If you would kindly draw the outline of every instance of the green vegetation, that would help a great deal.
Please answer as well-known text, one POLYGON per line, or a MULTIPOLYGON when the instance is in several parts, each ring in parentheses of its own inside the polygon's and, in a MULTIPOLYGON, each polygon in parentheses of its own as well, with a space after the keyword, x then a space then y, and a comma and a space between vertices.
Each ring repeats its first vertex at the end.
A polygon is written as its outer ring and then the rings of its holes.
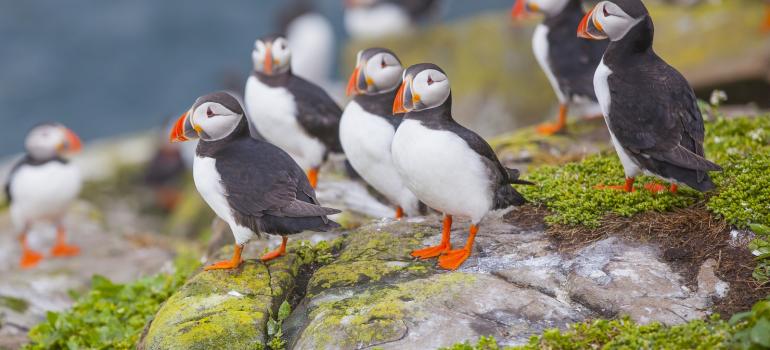
POLYGON ((174 274, 160 274, 125 284, 114 283, 104 277, 94 275, 91 291, 77 301, 71 309, 63 312, 48 312, 46 320, 29 331, 30 343, 24 349, 75 349, 79 348, 102 349, 133 349, 145 324, 152 318, 162 303, 172 295, 185 281, 187 276, 200 265, 190 256, 180 256, 175 263, 176 268, 174 274))
POLYGON ((22 313, 26 311, 29 306, 27 301, 23 299, 8 296, 4 296, 0 295, 0 306, 4 306, 16 312, 22 313))
POLYGON ((282 326, 283 322, 291 313, 291 307, 288 302, 284 300, 280 306, 277 314, 275 318, 271 317, 267 323, 267 334, 270 339, 267 345, 272 350, 283 350, 286 346, 286 342, 283 338, 283 333, 282 326))
POLYGON ((622 167, 615 154, 603 154, 591 156, 582 161, 558 166, 545 166, 535 169, 526 175, 526 179, 535 182, 537 186, 519 186, 518 188, 529 201, 546 205, 553 214, 545 218, 547 223, 552 224, 584 225, 590 227, 598 227, 602 218, 611 213, 623 216, 628 216, 647 211, 666 211, 679 207, 684 207, 692 204, 701 197, 697 192, 682 187, 677 195, 666 192, 655 194, 643 189, 642 184, 649 181, 660 182, 648 177, 638 177, 634 192, 628 193, 621 191, 596 189, 600 185, 616 185, 624 183, 624 175, 622 167))
POLYGON ((750 311, 736 314, 731 318, 730 322, 737 330, 733 336, 732 343, 737 347, 743 349, 770 349, 770 298, 760 301, 754 305, 750 311))
POLYGON ((749 243, 748 247, 756 257, 757 265, 752 275, 759 282, 763 284, 770 282, 770 227, 758 224, 752 224, 751 227, 752 231, 756 233, 756 237, 749 243))

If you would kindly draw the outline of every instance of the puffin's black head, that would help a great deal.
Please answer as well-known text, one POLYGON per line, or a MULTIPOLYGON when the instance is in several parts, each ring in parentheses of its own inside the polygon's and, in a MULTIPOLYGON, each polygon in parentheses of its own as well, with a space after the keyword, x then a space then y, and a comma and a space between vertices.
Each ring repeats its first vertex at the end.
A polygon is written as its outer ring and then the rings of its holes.
POLYGON ((252 54, 252 59, 254 66, 254 70, 267 75, 271 75, 285 73, 289 71, 291 66, 291 51, 288 42, 283 36, 276 35, 272 35, 256 39, 252 54))
POLYGON ((444 104, 450 97, 451 90, 448 78, 442 69, 435 64, 427 63, 422 63, 411 66, 404 71, 401 86, 396 95, 393 108, 393 114, 425 110, 435 108, 444 104))
POLYGON ((599 2, 594 8, 585 15, 578 28, 578 36, 583 38, 595 40, 600 40, 609 38, 612 41, 617 41, 621 39, 634 27, 649 17, 649 13, 641 0, 613 0, 599 2))
POLYGON ((525 18, 528 13, 534 13, 532 12, 542 13, 548 17, 555 16, 561 13, 566 8, 568 4, 575 3, 580 7, 580 0, 517 0, 511 11, 511 17, 515 20, 519 20, 525 18))
POLYGON ((178 119, 170 133, 170 142, 181 142, 199 138, 205 141, 214 141, 222 139, 233 133, 241 123, 244 115, 241 105, 233 96, 226 92, 216 92, 198 98, 190 109, 186 112, 178 119))
POLYGON ((358 52, 356 66, 349 80, 346 91, 347 96, 362 94, 376 94, 391 91, 397 88, 400 82, 403 69, 400 61, 392 51, 382 48, 370 48, 358 52))
POLYGON ((75 133, 61 124, 53 122, 48 122, 39 124, 31 129, 27 135, 25 141, 25 148, 28 155, 34 159, 41 160, 51 159, 56 157, 79 152, 81 149, 81 141, 75 133))

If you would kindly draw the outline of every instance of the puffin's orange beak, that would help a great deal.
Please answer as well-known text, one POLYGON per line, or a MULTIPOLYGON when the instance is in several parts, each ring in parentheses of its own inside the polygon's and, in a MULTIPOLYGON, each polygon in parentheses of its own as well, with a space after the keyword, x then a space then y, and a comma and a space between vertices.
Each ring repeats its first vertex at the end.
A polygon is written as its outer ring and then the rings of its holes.
POLYGON ((189 140, 197 136, 197 131, 193 125, 189 122, 188 117, 189 111, 181 115, 174 125, 171 131, 169 138, 170 142, 184 142, 189 140))
POLYGON ((404 106, 404 96, 406 89, 407 81, 403 81, 401 85, 396 94, 393 106, 393 115, 398 114, 407 113, 408 111, 404 106))
POLYGON ((511 18, 514 20, 521 20, 527 17, 528 11, 537 11, 538 7, 534 4, 528 4, 526 0, 517 0, 512 8, 511 13, 511 18))
POLYGON ((357 86, 358 80, 359 80, 360 68, 357 66, 352 73, 349 80, 346 90, 346 95, 349 96, 355 95, 359 93, 357 86))
POLYGON ((82 144, 80 139, 72 130, 68 128, 64 128, 65 135, 66 141, 63 147, 67 152, 71 153, 75 153, 80 152, 82 148, 82 144))
POLYGON ((272 74, 273 70, 273 61, 271 49, 271 44, 267 44, 266 46, 266 50, 264 64, 264 69, 265 73, 269 75, 272 74))
POLYGON ((595 7, 585 15, 581 21, 578 27, 577 32, 577 36, 581 38, 592 40, 600 40, 607 39, 607 36, 604 32, 601 23, 595 18, 594 14, 597 8, 595 7))

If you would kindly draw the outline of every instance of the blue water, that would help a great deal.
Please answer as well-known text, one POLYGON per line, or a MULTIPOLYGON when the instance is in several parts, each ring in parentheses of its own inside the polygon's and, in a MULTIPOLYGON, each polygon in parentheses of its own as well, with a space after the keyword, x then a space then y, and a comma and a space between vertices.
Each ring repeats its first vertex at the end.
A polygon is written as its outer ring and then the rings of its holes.
MULTIPOLYGON (((286 2, 245 0, 218 1, 202 0, 23 0, 0 0, 0 140, 0 156, 21 151, 24 134, 32 126, 42 121, 57 120, 69 126, 86 140, 157 127, 166 117, 182 113, 198 95, 223 88, 227 81, 243 82, 250 69, 250 51, 256 36, 275 31, 274 14, 286 2)), ((456 0, 443 3, 440 20, 451 20, 483 11, 506 11, 513 0, 492 0, 482 1, 456 0)), ((322 0, 315 2, 316 7, 331 19, 342 41, 342 0, 322 0)))

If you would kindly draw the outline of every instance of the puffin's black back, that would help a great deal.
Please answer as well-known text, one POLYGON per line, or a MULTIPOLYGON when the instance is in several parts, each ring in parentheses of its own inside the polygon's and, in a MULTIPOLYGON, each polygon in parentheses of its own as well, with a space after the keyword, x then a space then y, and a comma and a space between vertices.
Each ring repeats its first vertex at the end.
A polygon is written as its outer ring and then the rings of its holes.
POLYGON ((704 122, 693 91, 686 79, 674 68, 661 59, 652 49, 654 30, 651 18, 647 16, 635 26, 620 40, 611 43, 604 57, 604 62, 612 72, 608 79, 611 100, 608 125, 619 142, 636 160, 643 167, 665 178, 672 178, 700 191, 711 190, 714 186, 707 172, 722 170, 719 166, 705 159, 703 146, 704 134, 704 122))
POLYGON ((567 5, 560 14, 546 18, 543 23, 549 28, 547 39, 549 43, 549 64, 557 80, 562 93, 568 97, 584 96, 596 101, 596 97, 593 87, 593 79, 594 73, 608 45, 607 41, 584 40, 576 36, 576 30, 584 14, 581 0, 569 0, 567 5))

